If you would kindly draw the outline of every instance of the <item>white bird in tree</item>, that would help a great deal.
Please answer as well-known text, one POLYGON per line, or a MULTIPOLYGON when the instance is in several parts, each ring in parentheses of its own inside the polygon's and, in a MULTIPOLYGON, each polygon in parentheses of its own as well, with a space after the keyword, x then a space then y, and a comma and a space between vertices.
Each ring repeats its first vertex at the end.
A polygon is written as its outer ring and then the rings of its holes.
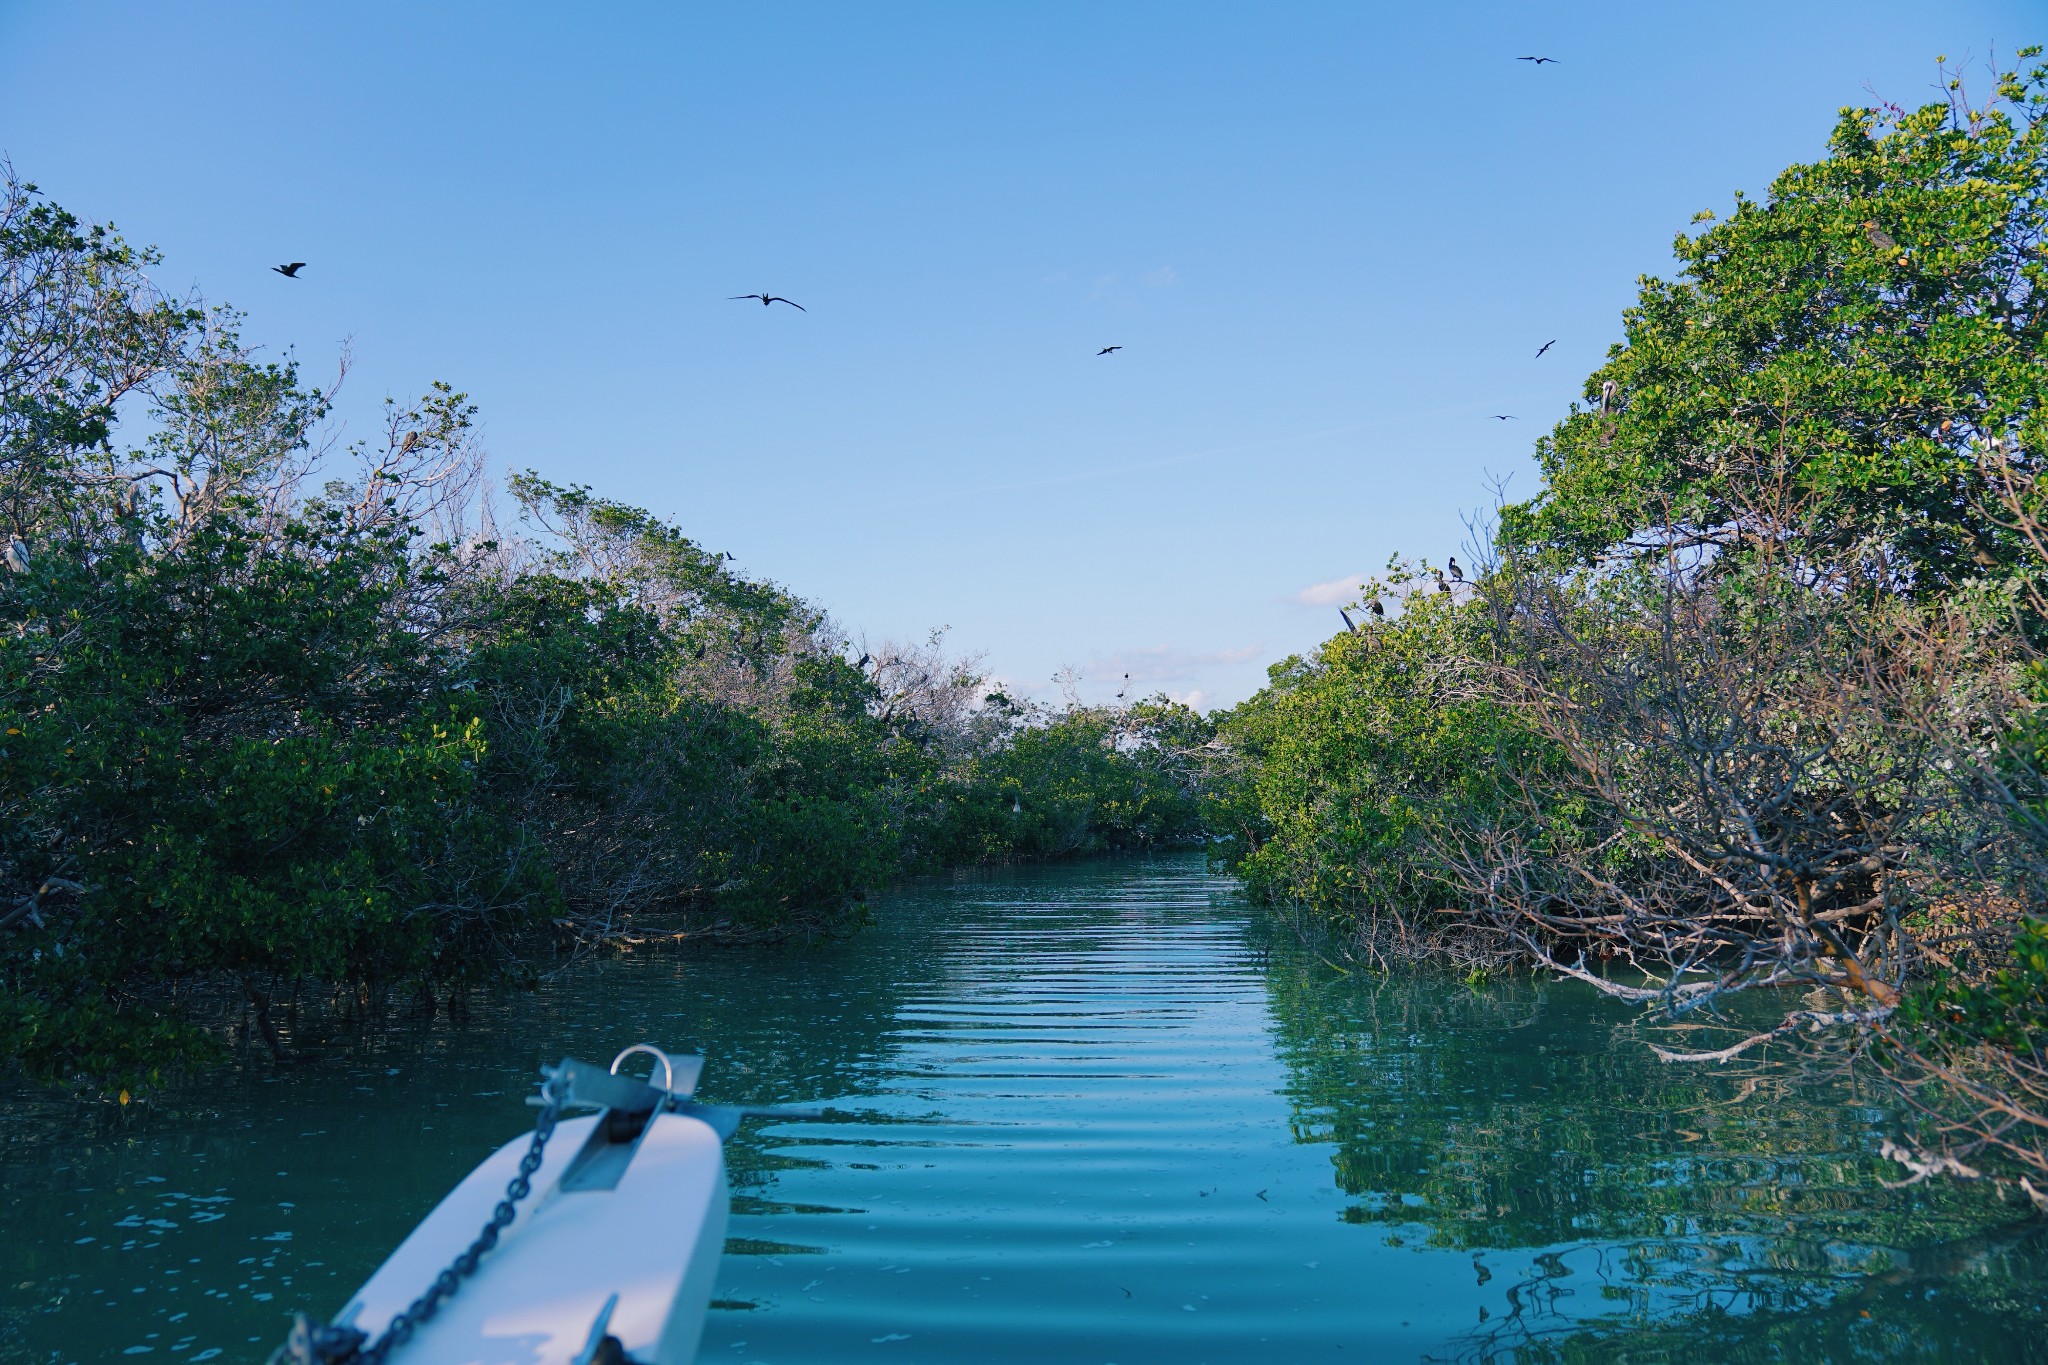
POLYGON ((5 549, 5 561, 8 569, 17 574, 27 573, 30 567, 30 555, 28 547, 19 536, 11 537, 5 549))

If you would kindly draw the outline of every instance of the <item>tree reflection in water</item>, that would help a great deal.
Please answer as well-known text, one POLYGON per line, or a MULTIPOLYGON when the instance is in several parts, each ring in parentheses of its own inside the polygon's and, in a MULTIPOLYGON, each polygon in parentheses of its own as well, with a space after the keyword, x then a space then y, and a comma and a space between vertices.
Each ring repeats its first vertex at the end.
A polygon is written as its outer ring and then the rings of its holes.
POLYGON ((1467 1250, 1478 1282, 1504 1277, 1509 1311, 1484 1318, 1431 1359, 1480 1362, 2048 1359, 2048 1227, 1991 1189, 1946 1181, 1893 1190, 1879 1183, 1898 1169, 1877 1156, 1892 1117, 1881 1093, 1821 1063, 1782 1060, 1736 1069, 1662 1064, 1635 1036, 1636 1016, 1576 985, 1509 980, 1471 988, 1439 976, 1346 975, 1312 947, 1275 941, 1267 959, 1272 1013, 1297 1143, 1328 1144, 1345 1222, 1381 1229, 1387 1243, 1467 1250))

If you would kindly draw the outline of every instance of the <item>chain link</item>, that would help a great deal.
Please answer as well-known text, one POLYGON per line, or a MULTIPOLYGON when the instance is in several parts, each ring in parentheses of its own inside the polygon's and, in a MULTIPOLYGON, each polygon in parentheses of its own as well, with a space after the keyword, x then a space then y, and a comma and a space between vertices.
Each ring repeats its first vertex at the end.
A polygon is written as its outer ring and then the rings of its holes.
POLYGON ((299 1313, 286 1343, 270 1356, 270 1365, 381 1365, 388 1355, 409 1340, 417 1329, 433 1318, 464 1280, 475 1274, 482 1257, 495 1247, 503 1231, 514 1221, 517 1205, 531 1193, 531 1179, 541 1165, 543 1152, 554 1130, 562 1108, 560 1081, 551 1076, 542 1087, 542 1103, 530 1145, 492 1215, 474 1241, 437 1275, 426 1291, 403 1311, 394 1316, 378 1338, 366 1346, 367 1333, 353 1327, 315 1322, 299 1313))

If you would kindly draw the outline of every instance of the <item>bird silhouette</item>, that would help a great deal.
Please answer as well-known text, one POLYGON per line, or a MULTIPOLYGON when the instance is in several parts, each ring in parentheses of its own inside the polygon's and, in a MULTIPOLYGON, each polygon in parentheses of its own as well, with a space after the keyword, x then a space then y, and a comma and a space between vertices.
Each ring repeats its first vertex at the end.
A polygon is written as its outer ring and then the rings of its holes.
POLYGON ((1503 421, 1519 419, 1513 415, 1508 415, 1496 414, 1492 416, 1492 420, 1498 420, 1503 421))
POLYGON ((730 300, 738 300, 759 299, 765 308, 775 302, 782 302, 803 311, 808 311, 804 307, 786 298, 772 295, 763 292, 738 296, 730 296, 730 300))
POLYGON ((285 264, 272 266, 273 271, 289 278, 298 278, 298 272, 308 263, 301 261, 295 261, 285 264))
POLYGON ((1357 628, 1355 624, 1349 616, 1347 611, 1343 607, 1339 607, 1340 616, 1343 620, 1348 633, 1357 634, 1357 628))
POLYGON ((1437 589, 1439 593, 1448 593, 1452 591, 1451 585, 1445 578, 1442 570, 1435 570, 1436 575, 1437 589))
POLYGON ((1460 582, 1464 581, 1464 572, 1457 562, 1454 555, 1447 559, 1447 567, 1452 578, 1460 582))
POLYGON ((1521 56, 1516 59, 1533 63, 1539 66, 1546 63, 1561 64, 1558 59, 1550 58, 1546 56, 1521 56))
POLYGON ((1385 615, 1384 607, 1377 597, 1369 604, 1369 608, 1375 617, 1380 619, 1384 619, 1385 615))
POLYGON ((1124 348, 1119 345, 1107 346, 1101 349, 1097 352, 1097 356, 1111 354, 1124 348))
POLYGON ((1549 349, 1557 343, 1555 338, 1543 344, 1535 354, 1535 358, 1540 358, 1549 349))
POLYGON ((857 670, 864 670, 866 666, 871 660, 871 655, 865 651, 858 661, 854 665, 857 670))

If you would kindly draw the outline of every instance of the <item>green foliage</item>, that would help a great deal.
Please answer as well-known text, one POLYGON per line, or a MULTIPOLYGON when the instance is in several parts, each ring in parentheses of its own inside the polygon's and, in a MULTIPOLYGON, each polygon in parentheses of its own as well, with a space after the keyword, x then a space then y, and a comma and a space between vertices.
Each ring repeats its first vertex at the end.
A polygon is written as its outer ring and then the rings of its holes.
POLYGON ((1481 965, 1536 961, 1664 1011, 1690 1010, 1754 985, 1818 985, 1832 1004, 1736 1040, 1729 1057, 1803 1026, 1877 1026, 1884 1065, 1954 1150, 2048 1173, 2048 938, 2038 901, 2048 881, 2048 755, 2039 660, 2048 631, 2048 310, 2048 65, 1999 76, 1994 100, 1973 106, 1956 78, 1946 103, 1844 110, 1822 160, 1790 168, 1725 220, 1676 241, 1677 277, 1644 280, 1607 360, 1536 452, 1546 482, 1534 500, 1508 508, 1470 583, 1405 594, 1404 609, 1275 669, 1269 688, 1222 719, 1211 821, 1232 834, 1227 857, 1256 895, 1337 925, 1358 944, 1481 965), (1599 959, 1641 970, 1602 977, 1599 959))
POLYGON ((939 806, 927 848, 940 864, 1035 860, 1098 852, 1142 850, 1197 842, 1204 834, 1202 801, 1190 754, 1210 737, 1210 726, 1186 707, 1160 697, 1126 710, 1075 706, 1040 723, 1020 726, 1002 742, 975 756, 936 792, 939 806))
POLYGON ((1255 895, 1270 902, 1303 905, 1372 939, 1381 933, 1433 935, 1451 923, 1438 912, 1463 906, 1469 898, 1443 870, 1444 851, 1470 828, 1511 819, 1515 796, 1552 758, 1532 734, 1498 703, 1471 696, 1463 675, 1487 650, 1476 613, 1449 594, 1414 590, 1414 574, 1401 572, 1387 585, 1368 585, 1367 597, 1406 592, 1402 613, 1332 638, 1311 660, 1292 659, 1274 667, 1270 687, 1220 719, 1220 733, 1245 765, 1232 781, 1218 783, 1215 824, 1234 833, 1223 857, 1255 895))
POLYGON ((2032 916, 2022 921, 2014 933, 2003 965, 1975 980, 1954 973, 1938 978, 1905 997, 1895 1018, 1900 1027, 1966 1047, 1988 1044, 2040 1062, 2048 1060, 2048 920, 2032 916))
POLYGON ((1205 738, 1198 719, 1170 705, 1050 714, 981 706, 972 669, 919 655, 890 678, 846 660, 822 613, 774 584, 744 578, 659 516, 527 473, 510 481, 523 530, 500 536, 472 506, 481 468, 466 397, 441 383, 416 403, 387 402, 385 441, 353 444, 354 477, 314 466, 327 398, 241 346, 233 316, 160 300, 140 272, 153 258, 8 182, 1 199, 0 536, 11 558, 0 578, 0 1051, 36 1074, 137 1079, 207 1055, 224 1000, 239 996, 253 1030, 281 1054, 292 1046, 299 1000, 321 996, 372 1012, 396 991, 427 1000, 632 934, 636 921, 697 911, 761 930, 849 923, 869 890, 910 869, 1131 847, 1191 837, 1197 825, 1188 771, 1167 744, 1205 738), (128 415, 146 417, 141 448, 118 449, 128 415))
POLYGON ((1707 529, 1739 516, 1763 469, 1782 460, 1796 496, 1853 536, 1881 533, 1899 549, 1921 590, 1934 590, 2013 560, 2020 547, 1971 510, 1984 485, 1972 444, 1998 441, 2038 450, 2048 432, 2048 260, 2041 252, 2048 206, 2048 66, 2003 78, 1991 105, 1973 110, 1962 97, 1909 112, 1892 106, 1843 110, 1825 160, 1786 169, 1761 202, 1740 197, 1730 218, 1674 244, 1681 268, 1675 281, 1646 278, 1624 321, 1625 338, 1585 384, 1586 402, 1537 446, 1547 485, 1533 502, 1510 510, 1503 524, 1509 540, 1592 557, 1645 532, 1644 509, 1659 508, 1657 523, 1707 529))

